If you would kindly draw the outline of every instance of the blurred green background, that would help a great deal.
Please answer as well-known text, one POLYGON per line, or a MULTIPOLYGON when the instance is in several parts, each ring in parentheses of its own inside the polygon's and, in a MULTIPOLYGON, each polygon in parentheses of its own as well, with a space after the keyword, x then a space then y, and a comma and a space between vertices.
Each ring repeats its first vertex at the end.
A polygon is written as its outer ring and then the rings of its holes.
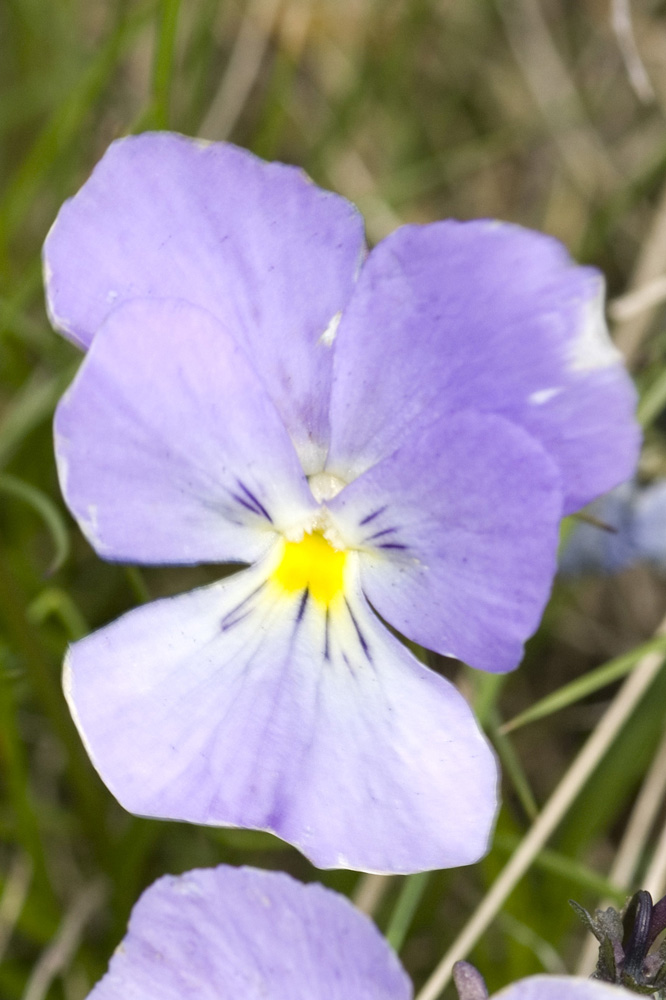
MULTIPOLYGON (((663 276, 666 272, 666 3, 594 0, 184 0, 0 0, 0 999, 81 1000, 104 970, 139 891, 160 874, 223 861, 283 868, 304 879, 317 878, 355 897, 390 934, 416 984, 422 983, 478 904, 604 712, 637 653, 596 683, 566 695, 564 708, 504 735, 501 724, 549 694, 649 639, 666 612, 665 581, 641 566, 610 579, 559 585, 522 669, 502 682, 447 663, 431 664, 457 679, 475 704, 504 761, 504 804, 493 849, 483 864, 406 880, 317 872, 294 851, 267 835, 197 828, 132 818, 115 803, 95 774, 74 730, 60 690, 60 666, 66 644, 149 597, 183 591, 210 576, 209 570, 141 570, 102 563, 88 547, 64 508, 57 486, 50 431, 52 411, 81 356, 48 327, 41 289, 40 247, 62 201, 78 189, 111 140, 127 132, 166 127, 212 139, 230 139, 264 156, 302 165, 316 182, 354 199, 366 216, 369 241, 374 243, 401 223, 488 216, 511 220, 558 236, 579 260, 599 265, 607 274, 615 336, 638 381, 646 440, 640 475, 647 480, 666 474, 666 335, 663 276)), ((574 969, 584 936, 566 902, 570 895, 592 908, 606 896, 620 900, 646 873, 652 889, 665 891, 663 785, 666 678, 660 672, 541 851, 472 955, 494 989, 532 971, 574 969), (612 869, 619 846, 631 855, 622 872, 612 869)))

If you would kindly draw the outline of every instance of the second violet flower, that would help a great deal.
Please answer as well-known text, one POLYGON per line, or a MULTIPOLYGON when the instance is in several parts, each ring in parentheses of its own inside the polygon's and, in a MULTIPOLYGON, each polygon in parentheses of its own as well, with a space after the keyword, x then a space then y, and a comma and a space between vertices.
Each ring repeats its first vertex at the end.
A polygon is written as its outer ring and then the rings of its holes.
POLYGON ((511 670, 540 618, 554 574, 559 519, 630 475, 637 451, 633 389, 604 330, 601 277, 591 269, 576 267, 554 240, 511 225, 483 222, 404 226, 366 255, 361 218, 347 201, 317 188, 296 168, 266 163, 228 144, 203 144, 164 132, 115 142, 80 193, 62 209, 45 246, 47 297, 54 326, 89 351, 55 418, 56 450, 63 494, 93 547, 106 559, 153 564, 234 562, 252 565, 212 586, 142 607, 71 647, 64 681, 73 715, 97 769, 123 806, 139 814, 269 830, 299 847, 315 864, 397 873, 471 863, 484 854, 496 807, 496 764, 468 706, 452 685, 420 663, 380 620, 417 643, 485 670, 511 670))

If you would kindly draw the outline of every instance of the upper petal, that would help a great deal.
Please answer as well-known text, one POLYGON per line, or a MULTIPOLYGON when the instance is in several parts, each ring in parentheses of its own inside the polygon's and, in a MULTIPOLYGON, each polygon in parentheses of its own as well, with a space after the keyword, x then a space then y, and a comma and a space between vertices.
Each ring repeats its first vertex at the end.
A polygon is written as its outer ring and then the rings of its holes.
POLYGON ((536 975, 517 982, 493 995, 492 1000, 624 1000, 636 995, 618 986, 602 982, 570 976, 536 975))
POLYGON ((373 924, 342 896, 316 884, 305 885, 282 873, 221 866, 215 869, 198 869, 179 876, 164 876, 147 889, 133 908, 126 937, 113 956, 107 973, 89 995, 90 1000, 259 1000, 311 1000, 322 996, 334 1000, 411 1000, 411 985, 397 958, 373 924))
POLYGON ((496 807, 496 763, 466 702, 450 683, 422 666, 377 620, 358 595, 350 594, 326 614, 305 591, 290 598, 277 596, 261 567, 254 567, 211 587, 139 608, 70 648, 64 681, 71 709, 95 766, 113 793, 128 810, 144 815, 269 830, 298 847, 318 866, 399 873, 472 863, 485 852, 496 807))
POLYGON ((285 528, 316 506, 290 439, 258 376, 229 332, 205 310, 174 300, 136 300, 116 310, 107 320, 57 410, 55 420, 55 446, 61 485, 67 503, 96 550, 106 558, 149 563, 251 561, 263 554, 274 540, 276 527, 285 528))
POLYGON ((178 297, 207 309, 230 327, 257 369, 290 432, 305 456, 326 444, 331 349, 320 339, 349 298, 364 253, 363 222, 352 204, 313 185, 302 171, 279 163, 267 164, 248 152, 224 143, 205 143, 169 133, 147 133, 114 142, 79 193, 63 206, 44 246, 47 301, 54 326, 86 348, 108 314, 123 302, 138 297, 178 297))
POLYGON ((511 670, 521 659, 525 640, 537 628, 554 576, 562 499, 559 474, 551 459, 531 436, 502 417, 470 411, 452 415, 414 429, 397 450, 346 487, 328 506, 343 535, 361 550, 361 582, 366 596, 380 614, 409 638, 440 653, 460 658, 474 666, 493 671, 511 670))
POLYGON ((450 412, 467 407, 505 415, 535 435, 562 470, 566 513, 578 508, 632 474, 640 437, 633 417, 635 391, 606 332, 602 309, 602 281, 596 270, 574 266, 562 246, 553 239, 515 226, 486 221, 462 223, 447 221, 419 227, 406 225, 373 249, 338 332, 331 406, 332 440, 327 466, 346 480, 392 452, 414 418, 431 409, 450 412))

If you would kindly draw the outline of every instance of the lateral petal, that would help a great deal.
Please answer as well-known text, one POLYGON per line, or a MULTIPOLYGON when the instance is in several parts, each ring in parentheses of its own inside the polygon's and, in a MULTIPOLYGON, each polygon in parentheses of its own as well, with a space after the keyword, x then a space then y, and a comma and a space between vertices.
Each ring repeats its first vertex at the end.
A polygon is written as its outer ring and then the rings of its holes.
POLYGON ((289 436, 257 376, 231 334, 209 312, 176 300, 136 300, 116 310, 107 320, 57 410, 55 420, 55 446, 62 491, 69 506, 96 551, 105 558, 145 563, 182 563, 255 560, 274 543, 276 527, 286 528, 316 507, 289 436))

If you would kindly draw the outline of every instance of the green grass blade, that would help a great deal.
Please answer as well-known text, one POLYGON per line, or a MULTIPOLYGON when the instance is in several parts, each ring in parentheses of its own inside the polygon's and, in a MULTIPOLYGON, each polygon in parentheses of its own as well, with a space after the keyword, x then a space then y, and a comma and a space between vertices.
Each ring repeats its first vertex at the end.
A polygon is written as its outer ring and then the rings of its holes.
POLYGON ((488 720, 491 736, 505 773, 511 782, 516 793, 527 816, 532 822, 536 819, 539 809, 520 759, 511 741, 503 730, 497 710, 493 709, 488 720))
POLYGON ((48 571, 49 575, 55 573, 64 563, 68 557, 70 549, 69 534, 65 521, 60 511, 52 500, 45 494, 34 486, 9 473, 0 473, 0 493, 15 497, 26 503, 39 515, 50 534, 54 548, 54 556, 48 571))
POLYGON ((473 705, 475 713, 480 724, 486 727, 508 678, 508 674, 495 674, 482 672, 468 668, 469 674, 471 675, 474 690, 473 705))
POLYGON ((13 814, 18 841, 31 859, 36 879, 44 898, 44 904, 50 909, 56 909, 56 900, 47 867, 45 853, 34 807, 29 794, 28 770, 24 747, 17 720, 17 708, 12 684, 7 667, 5 651, 0 648, 0 758, 3 762, 9 796, 13 809, 13 814))
MULTIPOLYGON (((538 853, 534 861, 535 867, 577 884, 584 890, 592 893, 596 896, 609 898, 618 904, 624 904, 627 897, 627 892, 612 884, 608 879, 581 863, 555 850, 545 848, 538 853)), ((502 833, 495 836, 493 846, 508 855, 512 854, 521 842, 521 836, 508 833, 502 833)))
POLYGON ((66 752, 72 783, 77 792, 81 820, 91 842, 101 852, 106 833, 100 821, 102 794, 99 784, 94 780, 92 765, 88 759, 68 710, 61 690, 59 674, 54 671, 53 660, 45 647, 38 629, 32 626, 26 614, 26 602, 22 584, 14 571, 8 558, 0 546, 0 626, 4 624, 8 640, 23 663, 35 694, 66 752))
POLYGON ((39 369, 16 394, 4 411, 0 424, 0 468, 6 465, 20 447, 27 435, 51 416, 55 407, 63 392, 70 382, 79 363, 55 375, 45 376, 39 369))
POLYGON ((643 656, 649 653, 666 651, 666 636, 658 636, 644 643, 627 653, 613 659, 537 702, 528 709, 515 717, 501 727, 500 734, 505 734, 529 723, 536 721, 572 705, 593 693, 624 677, 643 656))
POLYGON ((161 0, 158 29, 153 67, 153 92, 152 123, 153 127, 163 129, 168 128, 170 121, 170 106, 171 84, 173 72, 177 29, 180 6, 180 0, 161 0))
POLYGON ((96 58, 90 61, 73 91, 65 101, 57 107, 51 118, 36 139, 27 156, 10 181, 0 201, 0 233, 4 242, 0 246, 0 259, 7 256, 9 241, 35 200, 44 181, 60 156, 81 132, 86 117, 116 70, 120 55, 146 21, 153 5, 139 9, 118 24, 107 39, 96 58))
POLYGON ((412 875, 407 876, 402 886, 386 932, 387 939, 396 952, 400 951, 404 942, 417 909, 427 886, 431 873, 426 871, 412 875))
POLYGON ((51 616, 56 617, 63 625, 70 639, 76 640, 86 635, 90 630, 89 626, 81 612, 67 591, 58 587, 49 587, 42 591, 29 606, 27 610, 27 615, 30 621, 40 625, 51 616))
POLYGON ((643 428, 648 429, 662 411, 666 405, 666 371, 663 371, 645 391, 640 399, 637 410, 637 417, 643 428))

